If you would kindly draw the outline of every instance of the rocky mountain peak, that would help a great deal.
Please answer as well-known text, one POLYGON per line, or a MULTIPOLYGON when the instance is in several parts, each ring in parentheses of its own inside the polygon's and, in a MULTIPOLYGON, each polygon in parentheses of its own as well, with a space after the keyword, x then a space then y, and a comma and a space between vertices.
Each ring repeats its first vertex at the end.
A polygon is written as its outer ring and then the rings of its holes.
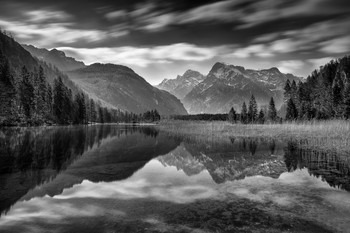
POLYGON ((193 69, 190 69, 186 71, 182 76, 178 75, 178 77, 182 77, 195 76, 203 76, 200 72, 192 70, 193 69))
POLYGON ((177 75, 176 79, 164 79, 157 87, 163 90, 165 90, 171 93, 180 99, 184 98, 184 96, 192 90, 194 86, 195 86, 201 82, 205 79, 205 76, 199 72, 191 69, 190 69, 186 71, 185 71, 183 75, 177 75))
POLYGON ((262 106, 268 105, 270 98, 274 97, 277 108, 282 104, 283 96, 283 88, 287 79, 296 80, 300 80, 299 78, 292 75, 281 73, 278 68, 274 67, 267 69, 261 70, 245 69, 244 67, 240 66, 226 64, 222 62, 216 62, 213 66, 205 80, 193 88, 192 91, 187 94, 183 100, 183 102, 188 112, 192 114, 201 113, 227 113, 232 106, 236 109, 240 109, 243 102, 248 102, 252 94, 256 97, 258 104, 262 106))
POLYGON ((54 48, 55 49, 50 50, 50 53, 57 55, 61 57, 66 57, 66 54, 62 51, 58 50, 54 48))

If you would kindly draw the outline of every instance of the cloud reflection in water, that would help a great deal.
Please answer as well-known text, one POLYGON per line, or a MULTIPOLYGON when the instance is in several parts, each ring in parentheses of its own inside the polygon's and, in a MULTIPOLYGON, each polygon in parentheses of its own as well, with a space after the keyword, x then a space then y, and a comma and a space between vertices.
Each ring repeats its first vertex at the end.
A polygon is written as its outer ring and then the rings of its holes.
POLYGON ((140 170, 128 179, 122 181, 93 183, 89 181, 85 181, 81 184, 75 185, 73 188, 65 190, 62 194, 54 197, 57 199, 83 198, 112 198, 130 200, 128 199, 145 198, 149 198, 163 201, 167 201, 177 203, 187 203, 195 201, 199 199, 213 198, 217 195, 216 184, 212 181, 210 176, 207 171, 203 171, 200 173, 189 178, 183 171, 179 171, 174 167, 164 167, 158 160, 154 159, 147 163, 144 168, 140 170))

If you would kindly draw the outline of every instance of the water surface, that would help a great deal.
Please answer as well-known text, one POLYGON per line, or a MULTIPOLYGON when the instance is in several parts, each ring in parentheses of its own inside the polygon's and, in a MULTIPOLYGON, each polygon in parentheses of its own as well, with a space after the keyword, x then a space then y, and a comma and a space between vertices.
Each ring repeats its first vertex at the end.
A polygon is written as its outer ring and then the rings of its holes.
POLYGON ((105 125, 99 126, 62 127, 22 129, 8 129, 0 131, 0 232, 350 232, 350 164, 347 156, 300 148, 296 142, 278 140, 231 138, 218 142, 204 142, 176 137, 157 130, 153 128, 105 125))

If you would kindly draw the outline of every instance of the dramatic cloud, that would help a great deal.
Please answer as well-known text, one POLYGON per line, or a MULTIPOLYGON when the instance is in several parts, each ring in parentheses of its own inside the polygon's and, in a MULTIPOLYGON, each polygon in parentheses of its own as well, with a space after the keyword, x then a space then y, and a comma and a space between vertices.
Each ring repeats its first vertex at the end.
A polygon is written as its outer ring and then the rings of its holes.
POLYGON ((124 64, 136 69, 152 83, 163 77, 174 78, 188 68, 195 68, 206 73, 217 60, 252 68, 269 68, 273 66, 279 67, 284 71, 306 76, 316 67, 314 61, 329 57, 339 58, 350 52, 350 5, 347 0, 287 0, 283 1, 273 0, 208 0, 196 1, 180 0, 176 1, 166 0, 130 0, 126 1, 94 0, 87 2, 82 0, 70 1, 35 0, 30 3, 25 0, 3 0, 0 9, 0 27, 11 32, 19 42, 47 48, 59 47, 87 63, 100 62, 108 62, 124 64))
POLYGON ((343 53, 349 51, 350 51, 350 36, 346 36, 338 38, 337 38, 321 43, 321 47, 322 46, 320 50, 326 53, 331 53, 329 54, 336 53, 343 53))
POLYGON ((297 70, 301 69, 303 66, 304 64, 305 63, 299 60, 288 60, 286 61, 282 61, 278 64, 278 68, 279 68, 281 72, 288 73, 293 73, 297 70))
POLYGON ((64 44, 68 44, 76 42, 82 40, 89 42, 93 42, 104 39, 107 34, 103 32, 98 30, 89 30, 73 29, 69 28, 70 24, 68 23, 52 23, 43 25, 29 24, 24 24, 18 21, 10 22, 0 20, 0 24, 9 30, 16 38, 23 39, 28 43, 33 43, 38 46, 49 47, 58 43, 64 44))
POLYGON ((248 58, 252 56, 262 57, 269 57, 273 56, 273 55, 270 49, 269 49, 263 44, 254 44, 256 45, 251 45, 245 48, 241 48, 237 49, 231 54, 227 55, 230 56, 231 56, 239 58, 248 58))
POLYGON ((220 50, 224 50, 224 47, 203 48, 190 44, 180 43, 166 46, 143 47, 133 47, 129 46, 125 47, 107 48, 93 48, 89 49, 83 48, 59 47, 58 49, 64 51, 68 54, 71 54, 87 62, 88 64, 97 62, 112 63, 119 63, 127 65, 133 65, 143 67, 156 63, 160 64, 165 63, 170 63, 176 61, 201 61, 213 58, 220 50))
POLYGON ((70 20, 72 16, 62 11, 55 11, 39 10, 35 10, 33 11, 27 12, 24 14, 28 16, 28 20, 29 22, 38 23, 47 23, 51 21, 55 21, 55 22, 59 21, 63 21, 70 20))

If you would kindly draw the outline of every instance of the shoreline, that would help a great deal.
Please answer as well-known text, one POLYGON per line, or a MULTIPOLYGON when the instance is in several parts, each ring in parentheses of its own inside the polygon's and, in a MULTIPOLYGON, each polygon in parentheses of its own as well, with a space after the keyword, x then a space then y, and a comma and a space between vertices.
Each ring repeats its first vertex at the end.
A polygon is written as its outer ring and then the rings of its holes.
POLYGON ((175 121, 161 121, 156 127, 156 128, 173 135, 185 137, 191 139, 208 141, 218 141, 234 137, 251 138, 260 138, 284 140, 292 140, 298 142, 299 145, 314 149, 318 149, 346 153, 350 153, 350 121, 340 120, 319 121, 301 122, 293 122, 278 124, 232 124, 226 121, 175 121))

